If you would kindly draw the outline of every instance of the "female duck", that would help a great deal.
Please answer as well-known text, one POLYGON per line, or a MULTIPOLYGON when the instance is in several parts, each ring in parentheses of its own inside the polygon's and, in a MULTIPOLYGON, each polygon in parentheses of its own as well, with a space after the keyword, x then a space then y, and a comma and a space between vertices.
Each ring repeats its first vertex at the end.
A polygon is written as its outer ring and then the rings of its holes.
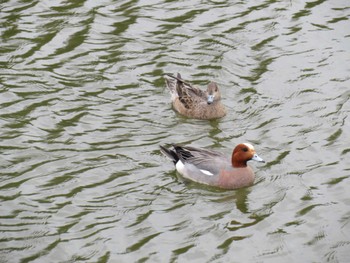
POLYGON ((218 87, 216 83, 214 82, 209 83, 206 92, 186 82, 182 79, 180 74, 178 72, 177 77, 169 74, 165 76, 167 86, 171 94, 173 107, 176 111, 185 116, 198 119, 204 119, 206 120, 220 118, 226 115, 226 111, 225 107, 221 102, 221 95, 218 87))
POLYGON ((168 149, 162 146, 160 146, 162 153, 168 157, 174 162, 176 169, 183 177, 196 182, 221 188, 226 189, 236 189, 252 185, 255 179, 254 171, 247 165, 247 161, 252 160, 260 162, 264 162, 264 160, 258 156, 253 146, 248 143, 243 143, 236 146, 233 151, 231 159, 227 158, 221 153, 216 151, 192 147, 173 145, 173 149, 168 149))

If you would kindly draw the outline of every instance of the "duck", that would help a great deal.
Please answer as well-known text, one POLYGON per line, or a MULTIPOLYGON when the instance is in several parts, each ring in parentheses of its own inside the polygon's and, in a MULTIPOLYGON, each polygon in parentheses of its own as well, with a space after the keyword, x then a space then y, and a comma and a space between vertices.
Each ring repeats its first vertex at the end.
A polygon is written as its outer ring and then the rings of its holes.
POLYGON ((165 74, 164 78, 165 78, 166 85, 170 92, 173 108, 180 114, 187 117, 196 119, 207 120, 222 118, 226 115, 226 110, 225 106, 221 103, 221 94, 218 85, 214 82, 210 82, 207 87, 206 91, 203 90, 183 80, 179 72, 176 76, 169 74, 165 74))
POLYGON ((172 160, 178 173, 184 178, 198 183, 225 189, 236 189, 246 187, 253 185, 255 178, 254 170, 246 163, 251 160, 264 163, 265 162, 256 152, 252 144, 248 143, 239 143, 233 150, 231 158, 227 157, 223 153, 213 150, 188 146, 173 145, 169 148, 160 145, 160 150, 164 155, 172 160))

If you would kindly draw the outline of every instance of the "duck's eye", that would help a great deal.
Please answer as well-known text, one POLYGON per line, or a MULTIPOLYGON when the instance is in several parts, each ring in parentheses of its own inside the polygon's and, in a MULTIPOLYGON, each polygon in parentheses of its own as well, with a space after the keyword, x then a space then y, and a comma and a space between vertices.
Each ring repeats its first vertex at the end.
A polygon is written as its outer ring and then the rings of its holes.
POLYGON ((248 148, 244 148, 242 149, 244 152, 248 152, 248 148))

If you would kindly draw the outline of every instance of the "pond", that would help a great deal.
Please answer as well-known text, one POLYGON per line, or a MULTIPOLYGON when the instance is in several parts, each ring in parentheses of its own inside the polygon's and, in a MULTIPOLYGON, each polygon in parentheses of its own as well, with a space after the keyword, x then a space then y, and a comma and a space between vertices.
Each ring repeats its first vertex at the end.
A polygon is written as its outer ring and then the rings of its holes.
POLYGON ((345 0, 287 1, 262 0, 254 1, 191 0, 187 1, 154 0, 100 1, 50 1, 4 0, 0 6, 0 110, 0 195, 1 199, 0 224, 0 262, 348 262, 350 245, 350 102, 350 2, 345 0), (242 142, 252 143, 265 164, 248 162, 257 175, 253 186, 235 190, 222 190, 184 181, 176 172, 173 163, 160 153, 159 146, 175 143, 217 150, 230 156, 234 146, 242 142), (170 95, 164 83, 164 73, 178 73, 186 80, 203 88, 212 80, 220 87, 223 102, 228 112, 224 118, 208 121, 191 119, 179 115, 171 108, 170 95))

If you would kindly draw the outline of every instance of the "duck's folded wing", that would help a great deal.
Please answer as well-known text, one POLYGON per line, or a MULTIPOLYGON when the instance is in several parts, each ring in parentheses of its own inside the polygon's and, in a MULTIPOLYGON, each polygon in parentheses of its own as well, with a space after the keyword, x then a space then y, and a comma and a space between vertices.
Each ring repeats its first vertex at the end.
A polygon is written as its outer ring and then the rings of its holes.
POLYGON ((187 82, 182 79, 180 74, 178 73, 177 77, 169 75, 168 76, 176 80, 176 88, 178 92, 180 97, 183 96, 184 98, 185 96, 192 97, 193 99, 197 99, 195 98, 198 97, 206 99, 207 95, 206 92, 194 86, 190 83, 187 82))
POLYGON ((183 147, 174 145, 174 148, 179 158, 183 163, 187 163, 195 166, 196 167, 209 175, 212 174, 217 174, 221 169, 230 166, 230 160, 226 156, 219 152, 205 149, 201 149, 193 147, 183 147))
POLYGON ((193 107, 194 103, 194 101, 196 98, 192 96, 187 87, 185 84, 179 81, 177 81, 176 86, 176 91, 178 95, 178 97, 180 101, 184 106, 185 108, 190 109, 193 107))
POLYGON ((207 95, 206 92, 196 87, 192 86, 185 86, 186 90, 188 95, 195 98, 196 97, 198 97, 198 99, 202 99, 206 100, 207 99, 207 95))

